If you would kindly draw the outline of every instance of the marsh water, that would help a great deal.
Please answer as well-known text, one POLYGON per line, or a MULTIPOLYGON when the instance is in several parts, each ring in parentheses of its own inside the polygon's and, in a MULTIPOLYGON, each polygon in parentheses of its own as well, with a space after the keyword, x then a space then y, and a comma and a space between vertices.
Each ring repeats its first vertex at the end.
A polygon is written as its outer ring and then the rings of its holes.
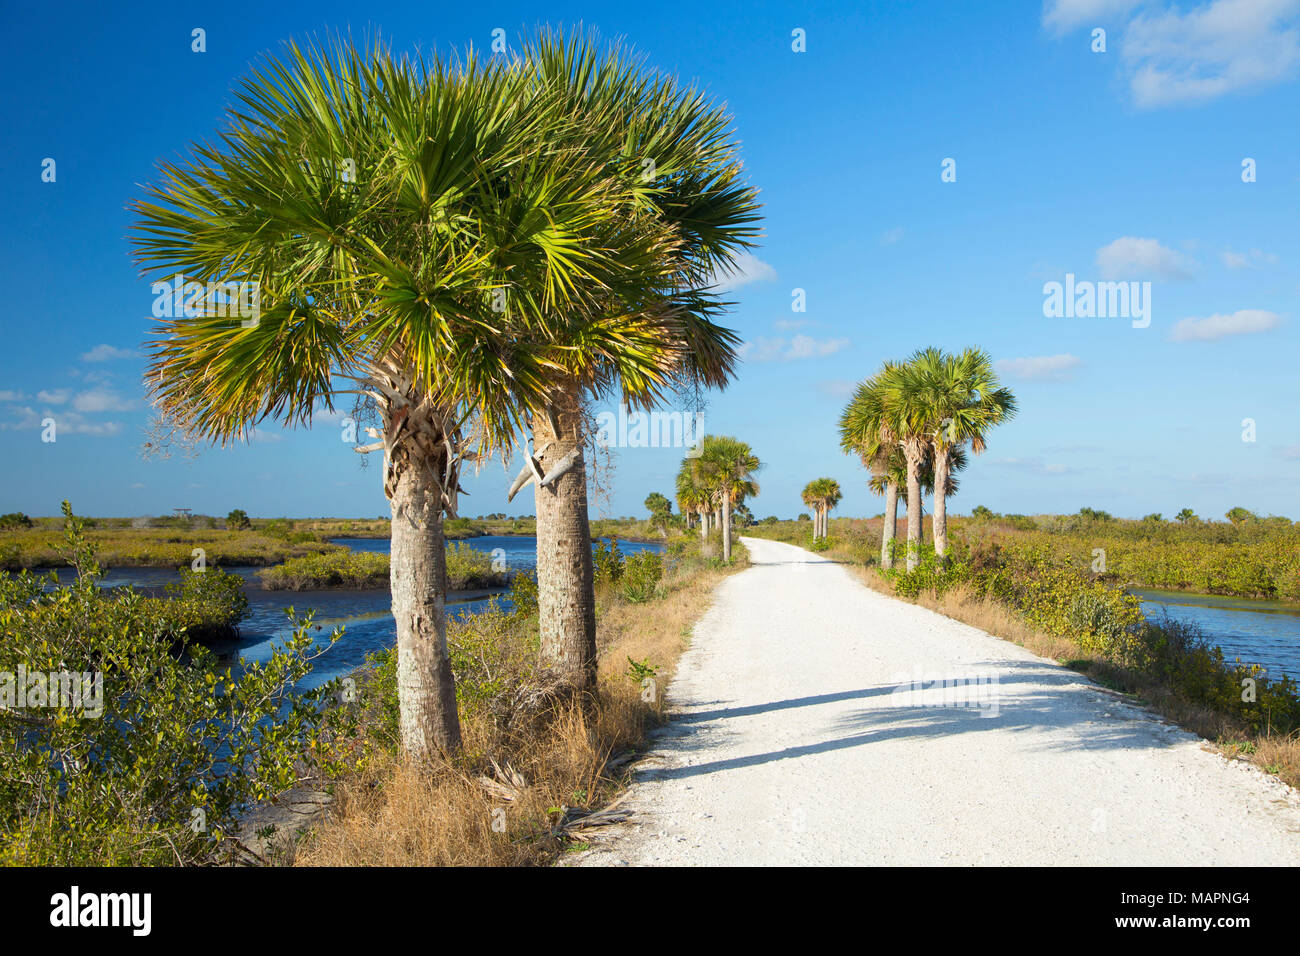
MULTIPOLYGON (((313 687, 348 673, 364 662, 367 653, 394 646, 396 635, 388 588, 293 591, 270 591, 263 588, 258 577, 259 567, 238 566, 222 568, 245 579, 250 615, 240 624, 238 640, 211 642, 212 649, 226 658, 259 661, 269 658, 273 648, 293 633, 287 611, 292 607, 299 616, 314 610, 314 624, 323 636, 339 625, 345 628, 344 636, 318 662, 303 688, 313 687)), ((533 570, 536 565, 536 538, 529 536, 484 536, 451 543, 489 553, 502 551, 508 571, 533 570)), ((153 592, 178 579, 178 572, 169 568, 110 568, 100 584, 107 587, 129 585, 153 592)), ((505 588, 449 593, 447 607, 449 615, 460 616, 486 610, 493 598, 504 602, 505 588)), ((332 540, 355 551, 389 553, 388 538, 337 538, 332 540)), ((663 551, 663 544, 618 539, 618 547, 625 555, 645 550, 663 551)), ((59 572, 60 581, 68 581, 75 573, 66 568, 59 572)))
MULTIPOLYGON (((362 663, 369 652, 393 646, 396 633, 387 588, 298 591, 266 591, 259 582, 256 567, 232 567, 225 569, 245 579, 251 614, 241 625, 238 640, 213 644, 214 651, 232 658, 266 660, 273 646, 292 633, 286 610, 315 611, 314 623, 324 634, 342 624, 346 634, 317 664, 309 683, 314 686, 347 673, 362 663)), ((1163 617, 1196 625, 1211 642, 1222 648, 1227 660, 1262 665, 1271 677, 1287 675, 1300 680, 1300 605, 1180 592, 1133 589, 1149 619, 1158 620, 1163 617)), ((456 546, 503 554, 508 570, 530 570, 536 567, 536 538, 529 536, 485 536, 457 541, 456 546)), ((155 568, 111 568, 101 583, 106 586, 130 585, 154 591, 178 579, 176 570, 155 568)), ((493 598, 504 601, 504 589, 450 593, 447 613, 458 616, 486 610, 493 598)), ((383 538, 338 538, 333 541, 356 551, 388 553, 390 540, 383 538)), ((644 550, 663 551, 663 544, 619 539, 618 546, 626 555, 644 550)), ((73 572, 65 568, 58 576, 66 581, 73 572)))
POLYGON ((1279 602, 1146 589, 1132 589, 1132 593, 1141 600, 1143 613, 1150 619, 1158 621, 1162 617, 1195 625, 1216 645, 1221 648, 1227 661, 1239 660, 1244 664, 1258 664, 1264 667, 1269 677, 1278 678, 1284 675, 1300 680, 1300 605, 1279 602))

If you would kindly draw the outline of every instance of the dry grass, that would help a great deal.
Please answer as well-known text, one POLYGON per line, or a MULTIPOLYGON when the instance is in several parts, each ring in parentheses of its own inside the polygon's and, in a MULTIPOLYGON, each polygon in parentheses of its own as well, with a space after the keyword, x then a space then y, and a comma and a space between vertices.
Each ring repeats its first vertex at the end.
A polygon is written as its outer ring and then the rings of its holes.
MULTIPOLYGON (((489 713, 476 709, 463 714, 462 727, 468 756, 462 766, 420 771, 404 765, 397 757, 381 753, 360 772, 340 782, 329 816, 300 842, 292 863, 311 866, 511 866, 548 864, 564 851, 583 849, 582 816, 607 806, 626 788, 628 753, 644 746, 648 730, 663 718, 663 690, 688 642, 691 628, 708 606, 714 586, 727 572, 694 568, 664 579, 659 598, 644 604, 626 604, 609 592, 600 595, 598 617, 599 691, 588 707, 569 706, 530 736, 503 738, 489 713), (655 667, 653 694, 629 676, 629 659, 655 667), (477 779, 484 774, 505 785, 487 789, 477 779)), ((748 562, 742 547, 736 569, 748 562)))
MULTIPOLYGON (((1083 673, 1105 687, 1123 692, 1167 719, 1204 738, 1218 752, 1229 758, 1242 757, 1293 787, 1300 788, 1300 735, 1258 734, 1218 712, 1191 704, 1168 688, 1115 665, 1096 655, 1084 651, 1068 637, 1049 634, 1030 626, 1014 610, 987 596, 975 594, 959 585, 936 597, 932 592, 922 592, 914 603, 1022 646, 1036 654, 1083 673)), ((890 584, 875 568, 855 567, 860 579, 874 590, 898 598, 890 584)))

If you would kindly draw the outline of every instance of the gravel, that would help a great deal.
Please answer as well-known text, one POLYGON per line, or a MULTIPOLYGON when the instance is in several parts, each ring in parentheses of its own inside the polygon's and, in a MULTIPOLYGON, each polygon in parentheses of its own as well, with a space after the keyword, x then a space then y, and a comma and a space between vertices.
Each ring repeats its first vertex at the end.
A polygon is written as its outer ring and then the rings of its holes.
POLYGON ((868 589, 839 566, 794 546, 746 537, 754 567, 724 580, 698 625, 668 693, 675 719, 659 731, 622 806, 634 811, 631 822, 592 834, 593 849, 569 859, 576 865, 950 864, 955 865, 1294 865, 1300 861, 1300 794, 1247 764, 1210 753, 1202 741, 1059 665, 972 627, 868 589))

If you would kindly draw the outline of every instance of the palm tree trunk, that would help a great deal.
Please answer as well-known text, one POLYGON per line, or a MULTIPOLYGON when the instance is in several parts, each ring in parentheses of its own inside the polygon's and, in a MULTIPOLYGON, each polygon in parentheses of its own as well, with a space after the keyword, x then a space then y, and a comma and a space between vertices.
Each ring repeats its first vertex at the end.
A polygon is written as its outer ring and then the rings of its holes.
POLYGON ((724 564, 730 564, 731 560, 731 508, 730 497, 724 494, 722 508, 722 522, 723 558, 724 564))
POLYGON ((596 675, 596 644, 594 584, 588 511, 587 480, 583 450, 581 386, 572 385, 558 395, 553 410, 557 430, 546 413, 533 415, 534 447, 545 449, 538 461, 543 477, 572 454, 576 455, 571 468, 547 487, 535 488, 540 664, 548 680, 583 691, 594 687, 596 675))
POLYGON ((908 536, 906 567, 909 572, 915 569, 919 563, 922 533, 921 495, 919 471, 925 448, 920 440, 910 440, 904 444, 904 453, 907 465, 907 502, 908 536))
POLYGON ((898 494, 897 482, 891 481, 886 485, 885 510, 883 518, 881 564, 882 568, 889 569, 893 567, 893 543, 896 537, 898 494))
POLYGON ((412 459, 415 449, 409 443, 396 449, 391 476, 391 538, 390 571, 391 605, 397 632, 397 680, 400 731, 405 754, 420 762, 440 754, 448 757, 460 748, 461 738, 457 709, 455 683, 446 644, 445 599, 445 547, 441 491, 433 477, 431 462, 412 459))
POLYGON ((945 490, 947 485, 949 466, 949 451, 947 447, 935 447, 935 487, 932 517, 933 539, 936 555, 941 559, 947 554, 946 500, 945 490))

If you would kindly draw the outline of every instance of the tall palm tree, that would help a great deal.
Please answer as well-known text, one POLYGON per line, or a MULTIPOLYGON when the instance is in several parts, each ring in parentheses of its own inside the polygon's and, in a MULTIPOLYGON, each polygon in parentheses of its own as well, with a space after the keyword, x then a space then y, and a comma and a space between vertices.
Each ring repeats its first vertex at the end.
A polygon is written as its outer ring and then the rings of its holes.
POLYGON ((695 462, 698 480, 720 507, 723 554, 724 563, 731 563, 731 513, 738 501, 759 494, 759 488, 753 474, 762 466, 748 444, 730 436, 705 436, 702 441, 701 455, 695 462))
POLYGON ((839 424, 842 451, 858 455, 873 474, 872 487, 882 489, 886 500, 882 537, 881 566, 887 569, 893 566, 893 543, 896 536, 897 508, 900 490, 907 481, 898 479, 899 472, 906 476, 906 466, 901 444, 893 428, 886 404, 886 382, 895 372, 897 363, 887 361, 877 373, 859 384, 841 416, 839 424))
MULTIPOLYGON (((929 421, 934 428, 931 440, 936 489, 946 487, 951 457, 955 450, 968 446, 977 454, 984 452, 988 430, 1014 416, 1017 409, 1014 394, 1000 384, 988 352, 977 348, 968 348, 955 355, 932 349, 922 350, 914 360, 916 373, 920 383, 921 400, 929 410, 929 421)), ((946 555, 948 548, 945 494, 936 493, 932 513, 934 548, 940 559, 946 555)))
POLYGON ((624 275, 609 268, 607 219, 622 193, 603 165, 570 148, 571 124, 552 94, 512 67, 398 58, 379 48, 362 53, 340 41, 330 48, 295 46, 251 73, 216 145, 194 146, 192 160, 162 166, 162 181, 133 206, 139 218, 133 238, 142 267, 203 282, 246 281, 260 290, 260 316, 242 322, 221 305, 160 321, 149 344, 149 381, 156 403, 182 430, 223 444, 240 439, 265 420, 307 425, 343 395, 370 403, 379 420, 374 443, 358 450, 384 452, 384 488, 392 510, 392 607, 397 626, 398 688, 403 747, 415 759, 455 752, 460 742, 454 683, 445 641, 444 512, 455 515, 460 467, 509 443, 528 409, 541 406, 550 394, 548 343, 533 332, 551 315, 587 304, 585 288, 618 285, 624 275), (493 307, 505 275, 516 290, 506 314, 493 307))
POLYGON ((608 208, 613 222, 635 235, 644 232, 660 237, 657 245, 633 244, 641 257, 610 256, 629 260, 633 279, 616 294, 598 286, 580 308, 556 309, 542 326, 551 346, 547 354, 549 395, 532 408, 529 457, 516 485, 535 480, 541 659, 554 682, 583 690, 594 685, 596 655, 593 584, 587 508, 583 412, 590 398, 616 394, 632 408, 649 408, 681 386, 724 387, 734 373, 739 337, 712 321, 727 305, 710 290, 715 278, 757 236, 757 191, 744 184, 730 117, 696 90, 683 88, 670 78, 645 72, 641 63, 617 48, 601 53, 589 39, 567 41, 545 32, 526 47, 525 69, 538 85, 559 99, 579 136, 568 141, 581 160, 608 169, 620 192, 608 208), (659 272, 654 282, 643 277, 646 270, 659 272))
POLYGON ((893 565, 893 543, 896 538, 897 512, 900 490, 906 483, 906 463, 898 446, 877 446, 870 455, 862 454, 863 463, 872 473, 867 485, 875 493, 885 497, 885 507, 882 526, 881 567, 889 570, 893 565))

